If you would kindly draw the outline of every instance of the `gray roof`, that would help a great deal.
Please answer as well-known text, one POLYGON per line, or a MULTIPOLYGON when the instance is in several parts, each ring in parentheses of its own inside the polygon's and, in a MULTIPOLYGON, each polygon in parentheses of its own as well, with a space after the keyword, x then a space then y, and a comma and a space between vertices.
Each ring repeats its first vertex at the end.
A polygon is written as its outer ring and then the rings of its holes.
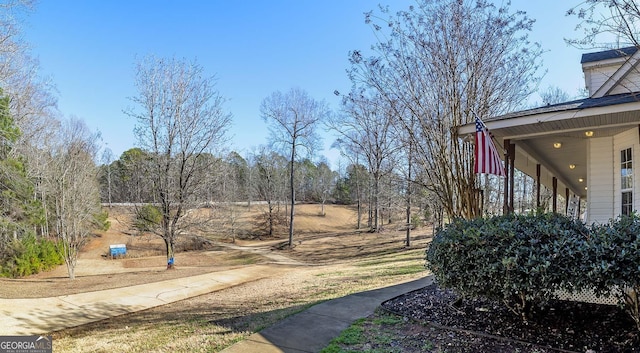
POLYGON ((634 46, 632 47, 628 47, 597 52, 591 53, 587 53, 582 55, 581 64, 590 62, 594 62, 604 60, 618 58, 620 57, 633 55, 638 49, 638 48, 634 46))
POLYGON ((640 92, 636 92, 632 93, 621 93, 623 94, 610 95, 598 98, 588 98, 566 102, 535 108, 507 114, 486 119, 485 121, 494 121, 540 114, 566 111, 600 107, 611 106, 620 104, 631 103, 640 101, 640 92))

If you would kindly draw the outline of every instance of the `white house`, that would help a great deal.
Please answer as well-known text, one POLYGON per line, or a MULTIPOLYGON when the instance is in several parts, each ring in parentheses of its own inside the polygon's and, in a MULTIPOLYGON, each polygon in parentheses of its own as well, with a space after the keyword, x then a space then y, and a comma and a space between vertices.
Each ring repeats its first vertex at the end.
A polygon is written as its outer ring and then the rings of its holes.
MULTIPOLYGON (((575 198, 586 200, 587 210, 586 223, 604 223, 615 217, 640 209, 640 168, 633 165, 640 161, 640 64, 640 51, 635 47, 584 54, 581 61, 589 97, 584 99, 546 106, 486 119, 485 124, 495 137, 496 141, 504 146, 507 170, 505 208, 513 210, 513 166, 554 191, 553 206, 554 211, 570 207, 568 200, 575 198), (566 202, 562 205, 557 205, 558 195, 562 195, 566 202)), ((474 123, 459 127, 460 134, 472 134, 475 130, 474 123)))

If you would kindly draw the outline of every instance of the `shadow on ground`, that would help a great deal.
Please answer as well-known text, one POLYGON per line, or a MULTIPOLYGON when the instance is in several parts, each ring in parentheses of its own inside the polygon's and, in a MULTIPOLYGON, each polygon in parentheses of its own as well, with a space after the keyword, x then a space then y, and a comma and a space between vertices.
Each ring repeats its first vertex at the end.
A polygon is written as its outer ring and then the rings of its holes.
POLYGON ((64 306, 64 303, 56 303, 52 300, 45 299, 36 307, 25 307, 16 302, 17 307, 14 309, 19 309, 19 313, 12 312, 8 310, 2 310, 0 313, 4 318, 1 326, 5 327, 4 332, 10 331, 15 335, 29 335, 41 333, 47 333, 53 327, 65 328, 69 322, 77 322, 78 324, 87 323, 111 317, 130 313, 140 309, 140 307, 128 305, 94 303, 78 307, 69 305, 68 310, 48 309, 50 305, 64 306))

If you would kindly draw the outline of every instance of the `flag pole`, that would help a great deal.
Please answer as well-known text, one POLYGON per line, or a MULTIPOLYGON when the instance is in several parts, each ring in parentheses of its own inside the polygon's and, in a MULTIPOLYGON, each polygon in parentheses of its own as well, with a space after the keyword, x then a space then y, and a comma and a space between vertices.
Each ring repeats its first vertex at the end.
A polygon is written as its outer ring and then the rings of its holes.
MULTIPOLYGON (((495 146, 497 147, 499 146, 502 150, 501 152, 505 153, 506 151, 502 145, 497 144, 498 141, 497 140, 493 135, 494 134, 489 133, 489 135, 495 146)), ((474 114, 474 118, 477 118, 485 129, 488 131, 489 131, 485 123, 473 109, 470 109, 470 111, 474 114)))
MULTIPOLYGON (((488 173, 503 177, 508 181, 506 166, 508 156, 505 155, 504 163, 502 155, 496 147, 496 139, 476 112, 472 109, 469 110, 474 116, 476 132, 475 131, 474 170, 474 174, 485 174, 484 183, 485 189, 489 183, 488 173)), ((488 193, 485 194, 480 191, 482 186, 482 178, 474 177, 474 184, 478 193, 478 197, 482 197, 482 204, 486 204, 484 198, 488 197, 488 193)), ((484 207, 480 206, 481 215, 484 207)), ((504 153, 508 153, 506 149, 504 153)))

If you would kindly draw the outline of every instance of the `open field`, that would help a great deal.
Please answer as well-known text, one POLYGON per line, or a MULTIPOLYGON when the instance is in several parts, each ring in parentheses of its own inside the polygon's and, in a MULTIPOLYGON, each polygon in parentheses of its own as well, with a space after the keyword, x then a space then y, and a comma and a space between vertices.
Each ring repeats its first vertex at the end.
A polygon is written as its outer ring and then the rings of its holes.
MULTIPOLYGON (((326 216, 319 216, 319 205, 300 205, 297 213, 295 247, 289 250, 281 246, 284 238, 257 240, 246 236, 231 248, 223 242, 214 243, 203 250, 183 252, 177 255, 177 270, 164 271, 165 256, 153 252, 162 244, 159 238, 129 235, 123 214, 116 215, 111 230, 92 240, 81 256, 76 273, 78 277, 73 281, 64 278, 66 271, 64 267, 23 280, 3 280, 2 297, 30 296, 35 297, 117 287, 237 267, 265 264, 279 269, 267 278, 155 308, 53 333, 55 352, 165 352, 215 352, 287 316, 300 311, 315 303, 363 290, 382 287, 424 276, 424 252, 430 228, 420 229, 414 232, 412 248, 404 247, 404 232, 389 226, 380 234, 353 231, 356 215, 349 207, 327 206, 326 216), (112 242, 126 243, 131 250, 129 258, 113 260, 102 257, 112 242), (294 260, 290 265, 278 264, 277 256, 294 260)), ((213 240, 229 240, 217 235, 213 240)))

